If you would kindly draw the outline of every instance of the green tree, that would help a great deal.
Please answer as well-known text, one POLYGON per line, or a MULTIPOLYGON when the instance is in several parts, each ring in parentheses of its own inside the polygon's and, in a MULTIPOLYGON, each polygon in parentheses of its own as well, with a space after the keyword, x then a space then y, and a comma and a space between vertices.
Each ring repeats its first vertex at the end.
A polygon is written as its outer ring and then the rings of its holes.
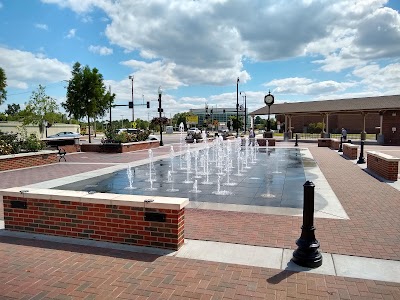
POLYGON ((136 128, 143 129, 148 129, 149 127, 149 122, 144 120, 142 120, 139 118, 137 118, 135 122, 136 122, 136 128))
POLYGON ((172 120, 172 124, 176 125, 174 126, 180 126, 178 125, 182 122, 184 124, 185 128, 187 128, 186 119, 187 116, 193 116, 195 115, 191 112, 185 112, 181 113, 178 113, 173 116, 172 120))
POLYGON ((36 91, 33 91, 29 101, 26 105, 25 110, 21 112, 23 119, 23 125, 32 124, 39 126, 39 130, 43 138, 44 127, 45 128, 47 124, 49 128, 55 121, 59 113, 58 109, 58 105, 56 102, 56 100, 47 95, 46 96, 45 87, 40 84, 36 91))
POLYGON ((14 104, 9 104, 7 105, 7 109, 5 111, 6 114, 10 116, 14 116, 18 115, 18 114, 21 110, 20 105, 18 104, 12 103, 14 104))
POLYGON ((68 83, 67 94, 67 101, 61 104, 65 110, 76 119, 80 119, 87 117, 89 132, 89 143, 91 143, 90 122, 90 118, 96 119, 98 117, 103 117, 114 101, 115 95, 107 91, 103 81, 103 77, 97 68, 90 69, 90 66, 82 66, 78 61, 73 65, 72 76, 68 83))
POLYGON ((4 103, 5 102, 7 98, 6 96, 7 92, 6 89, 7 85, 6 80, 7 80, 6 75, 4 69, 0 67, 0 105, 4 103))

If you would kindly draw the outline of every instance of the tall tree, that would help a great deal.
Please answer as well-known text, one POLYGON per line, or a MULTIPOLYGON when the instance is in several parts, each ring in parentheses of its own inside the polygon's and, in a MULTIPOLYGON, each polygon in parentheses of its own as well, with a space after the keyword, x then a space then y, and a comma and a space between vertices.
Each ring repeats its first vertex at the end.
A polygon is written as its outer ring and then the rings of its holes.
POLYGON ((6 96, 7 92, 6 89, 7 85, 6 80, 7 80, 6 75, 4 69, 0 67, 0 105, 4 103, 5 102, 7 97, 6 96))
POLYGON ((76 62, 73 67, 72 73, 72 77, 69 81, 67 91, 67 101, 61 104, 65 110, 76 119, 87 117, 89 132, 89 143, 91 143, 90 119, 104 116, 107 110, 113 102, 116 96, 107 91, 103 81, 103 77, 97 68, 90 69, 90 66, 83 66, 78 62, 76 62))
POLYGON ((39 130, 43 137, 44 129, 52 125, 56 119, 58 113, 59 115, 58 106, 56 100, 46 94, 45 87, 40 84, 36 91, 33 91, 29 101, 26 105, 25 111, 20 112, 24 119, 23 122, 24 125, 30 124, 34 124, 39 126, 39 130))

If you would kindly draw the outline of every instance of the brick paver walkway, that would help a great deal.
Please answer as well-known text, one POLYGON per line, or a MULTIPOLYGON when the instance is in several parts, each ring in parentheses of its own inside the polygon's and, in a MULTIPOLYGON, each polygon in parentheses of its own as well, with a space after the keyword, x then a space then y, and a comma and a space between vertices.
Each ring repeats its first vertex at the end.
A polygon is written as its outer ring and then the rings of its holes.
MULTIPOLYGON (((131 253, 120 251, 5 237, 0 237, 0 299, 222 299, 302 299, 400 299, 400 284, 293 272, 220 263, 191 260, 173 257, 131 253)), ((352 162, 343 158, 329 148, 319 148, 312 144, 301 144, 300 146, 308 147, 351 220, 315 219, 316 235, 321 243, 321 250, 326 252, 398 260, 400 256, 400 223, 398 219, 400 211, 400 192, 372 177, 352 162)), ((289 248, 294 248, 296 239, 300 236, 301 218, 296 217, 187 209, 186 220, 186 238, 289 248)), ((107 163, 122 163, 147 158, 147 151, 115 155, 102 155, 90 153, 82 153, 67 156, 68 163, 8 172, 0 172, 0 188, 25 185, 111 166, 107 163)), ((169 146, 153 150, 155 156, 169 153, 169 146)), ((394 150, 399 148, 387 148, 371 147, 375 149, 394 150)))
MULTIPOLYGON (((400 192, 386 184, 379 181, 365 172, 352 162, 343 158, 334 151, 327 148, 309 147, 311 153, 349 216, 350 220, 326 219, 315 219, 316 235, 321 244, 321 250, 325 252, 387 259, 400 260, 400 222, 398 218, 400 214, 400 192)), ((296 248, 295 241, 300 235, 302 219, 298 217, 215 211, 187 209, 185 225, 185 234, 187 238, 205 240, 209 240, 265 246, 288 248, 296 248)))
POLYGON ((185 259, 165 256, 163 257, 112 250, 47 242, 0 237, 0 291, 1 299, 176 299, 374 299, 400 299, 400 284, 304 273, 300 273, 271 269, 185 259))

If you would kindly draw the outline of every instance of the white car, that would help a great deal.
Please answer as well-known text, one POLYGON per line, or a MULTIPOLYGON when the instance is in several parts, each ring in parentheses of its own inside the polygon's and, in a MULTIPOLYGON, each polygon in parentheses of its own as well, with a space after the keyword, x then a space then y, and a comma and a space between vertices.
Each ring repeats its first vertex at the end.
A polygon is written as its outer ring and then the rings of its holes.
POLYGON ((195 127, 191 127, 193 128, 188 129, 187 133, 190 134, 200 134, 201 132, 201 130, 195 127))
POLYGON ((156 136, 151 134, 149 135, 147 140, 151 141, 152 140, 158 140, 160 139, 156 136))
POLYGON ((80 134, 79 133, 69 132, 59 132, 59 133, 52 135, 47 136, 47 138, 62 138, 69 137, 67 138, 71 137, 78 138, 80 137, 80 134))

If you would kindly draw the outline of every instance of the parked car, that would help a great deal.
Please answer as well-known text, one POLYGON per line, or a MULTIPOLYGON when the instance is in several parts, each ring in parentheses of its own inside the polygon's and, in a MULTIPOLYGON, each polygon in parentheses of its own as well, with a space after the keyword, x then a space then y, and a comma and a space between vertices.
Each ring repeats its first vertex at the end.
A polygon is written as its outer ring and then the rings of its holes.
POLYGON ((126 132, 130 134, 136 134, 143 131, 144 130, 133 128, 123 128, 119 129, 116 129, 115 132, 117 134, 119 134, 123 132, 126 132))
POLYGON ((57 138, 74 137, 78 137, 78 139, 81 135, 79 133, 69 132, 59 132, 59 133, 52 135, 46 137, 49 138, 57 138))
POLYGON ((187 134, 192 134, 190 133, 194 134, 201 133, 201 130, 195 127, 191 127, 193 128, 188 129, 187 134))
POLYGON ((160 139, 156 136, 151 134, 149 135, 147 140, 151 140, 149 141, 154 140, 158 140, 160 139))

